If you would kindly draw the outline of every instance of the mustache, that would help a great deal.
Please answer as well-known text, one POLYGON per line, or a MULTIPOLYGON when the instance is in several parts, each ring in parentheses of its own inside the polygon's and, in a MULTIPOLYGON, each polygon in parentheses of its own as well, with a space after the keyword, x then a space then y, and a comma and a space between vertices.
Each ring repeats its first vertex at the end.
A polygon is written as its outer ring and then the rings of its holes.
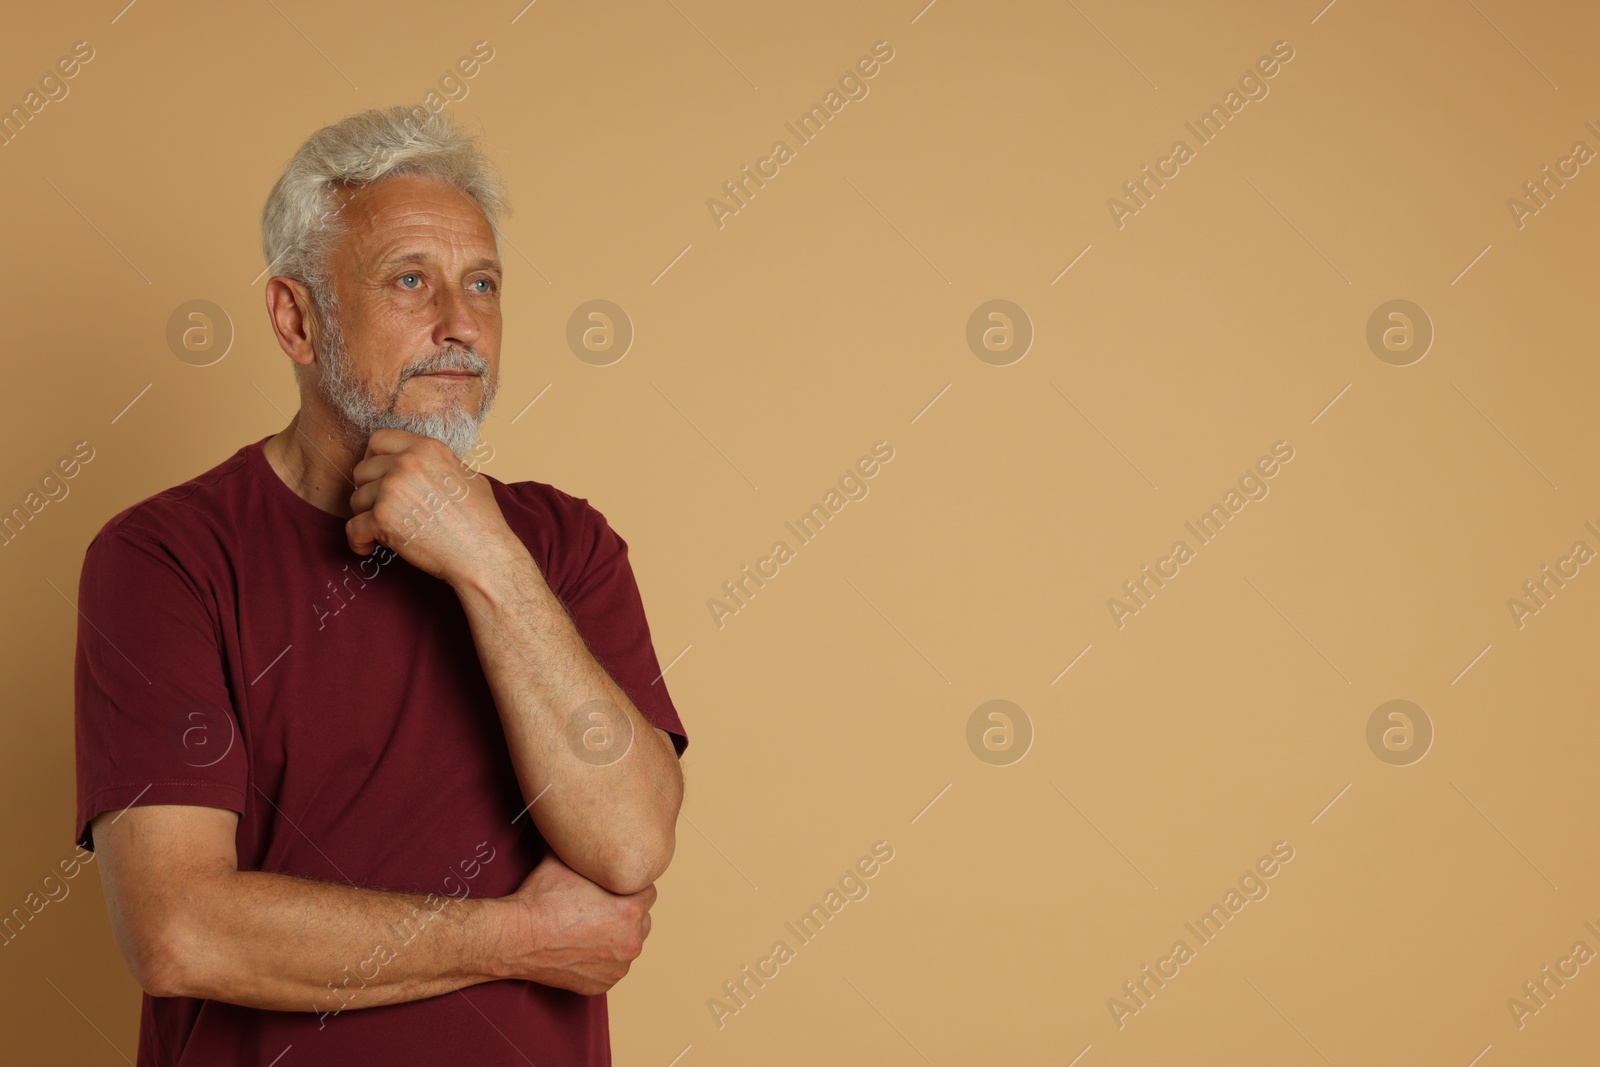
POLYGON ((489 371, 487 360, 473 350, 452 346, 408 365, 401 373, 398 384, 402 384, 411 378, 419 375, 450 370, 469 371, 486 378, 489 371))

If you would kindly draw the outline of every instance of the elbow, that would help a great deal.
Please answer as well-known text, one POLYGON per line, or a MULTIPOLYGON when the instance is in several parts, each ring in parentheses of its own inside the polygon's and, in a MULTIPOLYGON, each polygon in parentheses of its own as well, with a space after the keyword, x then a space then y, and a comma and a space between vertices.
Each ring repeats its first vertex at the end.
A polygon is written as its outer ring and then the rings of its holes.
POLYGON ((183 996, 182 980, 178 972, 183 953, 173 950, 167 923, 159 907, 146 900, 124 899, 113 883, 107 886, 108 906, 115 943, 128 971, 143 992, 153 997, 183 996))
POLYGON ((143 991, 151 997, 177 997, 191 995, 191 984, 185 970, 186 954, 176 944, 171 934, 165 930, 151 930, 136 936, 134 944, 124 948, 124 958, 133 977, 143 991))
POLYGON ((123 952, 131 973, 143 991, 153 997, 189 997, 214 999, 218 990, 202 979, 199 964, 201 939, 190 923, 181 917, 169 917, 147 923, 147 928, 134 936, 123 952))
POLYGON ((662 837, 647 843, 637 843, 621 852, 605 874, 605 880, 600 884, 614 894, 629 895, 642 891, 653 884, 664 874, 672 859, 675 848, 675 833, 669 828, 662 837))
POLYGON ((605 880, 593 879, 616 895, 627 895, 639 892, 655 883, 666 871, 674 855, 676 838, 675 829, 681 798, 681 783, 669 810, 658 812, 653 819, 638 828, 624 840, 617 842, 610 856, 605 880))

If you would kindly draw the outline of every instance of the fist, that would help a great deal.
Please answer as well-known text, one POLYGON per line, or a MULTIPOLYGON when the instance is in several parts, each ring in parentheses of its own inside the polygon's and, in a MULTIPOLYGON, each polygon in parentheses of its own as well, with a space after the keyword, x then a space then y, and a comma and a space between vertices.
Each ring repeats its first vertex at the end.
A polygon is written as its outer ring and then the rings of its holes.
POLYGON ((631 962, 639 956, 650 929, 650 909, 658 893, 653 885, 629 896, 613 894, 573 871, 550 850, 509 899, 516 909, 510 948, 512 972, 525 979, 591 996, 606 992, 628 972, 631 962))
POLYGON ((387 427, 371 434, 364 458, 354 468, 351 476, 357 487, 349 502, 354 516, 346 522, 347 540, 355 552, 368 556, 380 543, 423 571, 453 583, 487 564, 499 553, 521 544, 506 522, 488 480, 479 478, 439 440, 387 427))

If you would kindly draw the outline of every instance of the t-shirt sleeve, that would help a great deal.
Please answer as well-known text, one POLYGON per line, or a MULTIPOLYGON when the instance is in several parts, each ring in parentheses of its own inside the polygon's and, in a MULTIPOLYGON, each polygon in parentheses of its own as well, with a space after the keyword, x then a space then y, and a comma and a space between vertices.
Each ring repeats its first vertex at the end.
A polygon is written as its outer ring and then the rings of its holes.
POLYGON ((628 556, 628 546, 597 509, 580 500, 583 515, 576 532, 576 554, 568 587, 559 593, 592 654, 649 722, 672 735, 675 752, 681 757, 689 741, 669 692, 653 644, 641 597, 628 556))
POLYGON ((76 823, 77 843, 93 850, 88 824, 101 812, 151 804, 185 804, 223 808, 244 814, 248 773, 245 748, 223 664, 218 629, 202 587, 168 548, 141 532, 121 528, 101 532, 87 550, 80 578, 75 669, 76 823))

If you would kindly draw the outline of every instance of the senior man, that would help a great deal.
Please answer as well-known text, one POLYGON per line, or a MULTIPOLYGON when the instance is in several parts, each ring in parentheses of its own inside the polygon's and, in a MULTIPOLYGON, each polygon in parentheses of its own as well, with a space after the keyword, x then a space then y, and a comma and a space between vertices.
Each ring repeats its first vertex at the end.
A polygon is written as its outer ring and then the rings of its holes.
POLYGON ((360 113, 314 133, 290 160, 262 210, 267 313, 299 382, 300 409, 284 430, 245 446, 219 465, 112 517, 88 547, 82 573, 76 670, 77 836, 98 855, 115 937, 143 995, 138 1064, 609 1064, 606 991, 626 973, 649 931, 654 885, 672 857, 687 736, 664 684, 624 541, 589 502, 537 481, 503 483, 464 464, 496 390, 502 328, 498 219, 508 211, 500 181, 473 139, 425 110, 397 107, 360 113))

